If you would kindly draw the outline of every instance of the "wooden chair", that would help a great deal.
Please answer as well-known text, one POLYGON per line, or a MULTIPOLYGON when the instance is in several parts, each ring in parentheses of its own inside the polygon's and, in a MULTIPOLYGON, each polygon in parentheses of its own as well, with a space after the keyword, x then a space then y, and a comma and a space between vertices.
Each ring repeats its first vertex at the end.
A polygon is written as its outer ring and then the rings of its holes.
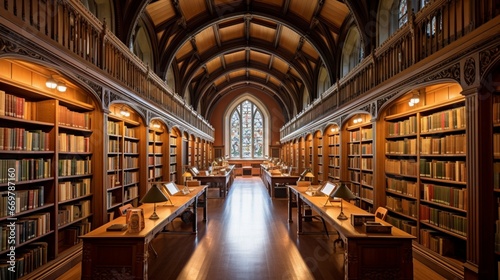
POLYGON ((375 212, 375 216, 380 219, 385 220, 385 219, 387 215, 388 209, 387 209, 383 207, 378 207, 376 211, 375 212))

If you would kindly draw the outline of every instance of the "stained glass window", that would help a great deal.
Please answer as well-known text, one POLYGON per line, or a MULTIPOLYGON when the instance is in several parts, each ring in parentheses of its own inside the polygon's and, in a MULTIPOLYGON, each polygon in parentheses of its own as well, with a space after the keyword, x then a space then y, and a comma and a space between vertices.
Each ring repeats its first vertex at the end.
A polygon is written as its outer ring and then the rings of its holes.
POLYGON ((249 158, 256 157, 263 157, 264 149, 264 123, 262 114, 259 110, 256 105, 249 101, 245 100, 237 106, 231 114, 230 125, 230 135, 231 139, 230 141, 231 145, 230 150, 231 157, 249 158))
POLYGON ((408 12, 407 1, 405 0, 400 0, 399 7, 399 20, 398 18, 399 23, 399 27, 403 26, 408 20, 408 12))

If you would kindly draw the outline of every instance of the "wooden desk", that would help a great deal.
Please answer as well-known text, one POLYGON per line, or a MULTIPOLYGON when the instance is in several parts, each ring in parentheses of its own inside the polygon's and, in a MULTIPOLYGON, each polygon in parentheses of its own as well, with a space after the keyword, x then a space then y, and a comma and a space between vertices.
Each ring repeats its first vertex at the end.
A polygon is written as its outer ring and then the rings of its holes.
POLYGON ((214 183, 216 186, 221 188, 222 197, 225 197, 228 190, 232 183, 234 179, 234 165, 229 165, 224 175, 220 174, 212 175, 197 175, 193 176, 194 181, 195 180, 199 180, 202 184, 214 183))
MULTIPOLYGON (((289 210, 288 208, 289 221, 292 222, 292 195, 295 195, 297 199, 297 226, 299 235, 302 231, 302 213, 301 208, 303 203, 307 204, 320 215, 338 231, 345 244, 345 254, 344 263, 345 279, 413 279, 413 272, 412 241, 415 237, 393 226, 391 234, 368 234, 363 231, 361 226, 355 227, 351 225, 350 214, 366 214, 367 212, 346 201, 343 202, 343 213, 350 218, 346 220, 338 220, 337 217, 340 212, 340 204, 334 201, 333 206, 324 206, 327 197, 312 197, 305 194, 306 187, 289 186, 289 210)), ((377 219, 377 221, 388 225, 387 222, 377 219)))
POLYGON ((282 185, 295 185, 300 176, 296 175, 285 176, 281 174, 273 174, 269 171, 265 169, 261 169, 261 178, 263 182, 266 187, 271 198, 275 197, 275 188, 277 184, 282 185))
MULTIPOLYGON (((198 197, 206 193, 206 186, 193 187, 194 191, 184 196, 173 196, 172 199, 174 206, 165 206, 170 202, 164 203, 157 203, 156 212, 160 218, 157 221, 148 219, 153 212, 154 204, 145 204, 140 207, 144 209, 145 224, 145 228, 138 233, 118 232, 107 232, 106 228, 113 224, 125 224, 125 216, 119 217, 81 237, 83 241, 82 268, 82 279, 148 279, 148 245, 154 238, 159 233, 163 230, 165 226, 189 207, 193 207, 194 218, 192 232, 197 233, 197 207, 198 197)), ((203 221, 207 219, 206 202, 203 211, 203 221)))

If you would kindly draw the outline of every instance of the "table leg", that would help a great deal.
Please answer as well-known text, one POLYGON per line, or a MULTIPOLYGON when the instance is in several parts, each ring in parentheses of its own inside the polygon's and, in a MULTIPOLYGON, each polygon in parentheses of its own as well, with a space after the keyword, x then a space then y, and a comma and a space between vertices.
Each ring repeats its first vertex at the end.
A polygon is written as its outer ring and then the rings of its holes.
POLYGON ((288 222, 291 223, 293 222, 292 213, 292 206, 293 200, 292 196, 292 192, 289 187, 287 190, 288 192, 288 222))
POLYGON ((297 212, 297 233, 300 234, 302 233, 302 201, 300 198, 298 193, 296 194, 297 212))
POLYGON ((197 233, 197 211, 198 197, 196 197, 194 202, 193 205, 193 215, 194 215, 192 223, 192 229, 193 233, 197 233))
POLYGON ((203 197, 204 195, 204 199, 203 216, 203 221, 206 222, 207 220, 207 207, 208 203, 207 196, 207 189, 205 189, 204 192, 203 197))

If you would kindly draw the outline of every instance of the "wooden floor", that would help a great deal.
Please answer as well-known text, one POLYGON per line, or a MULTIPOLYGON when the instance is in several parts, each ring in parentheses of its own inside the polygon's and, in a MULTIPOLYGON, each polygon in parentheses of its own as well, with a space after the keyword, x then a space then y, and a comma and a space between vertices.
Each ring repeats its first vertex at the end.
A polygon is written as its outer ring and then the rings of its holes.
MULTIPOLYGON (((152 243, 158 253, 158 257, 150 256, 149 261, 149 279, 260 279, 343 279, 343 250, 339 247, 334 254, 333 241, 337 236, 332 235, 328 238, 322 233, 297 236, 295 223, 287 223, 287 199, 270 199, 259 177, 237 177, 226 199, 216 198, 208 199, 208 220, 206 224, 200 221, 198 227, 198 235, 177 233, 160 234, 152 243)), ((416 280, 433 279, 444 279, 414 259, 414 276, 416 280)), ((177 219, 174 224, 167 226, 170 230, 190 232, 190 226, 177 219)), ((79 265, 58 279, 64 280, 81 278, 79 265)), ((313 222, 303 225, 310 231, 321 231, 322 224, 313 222)))

